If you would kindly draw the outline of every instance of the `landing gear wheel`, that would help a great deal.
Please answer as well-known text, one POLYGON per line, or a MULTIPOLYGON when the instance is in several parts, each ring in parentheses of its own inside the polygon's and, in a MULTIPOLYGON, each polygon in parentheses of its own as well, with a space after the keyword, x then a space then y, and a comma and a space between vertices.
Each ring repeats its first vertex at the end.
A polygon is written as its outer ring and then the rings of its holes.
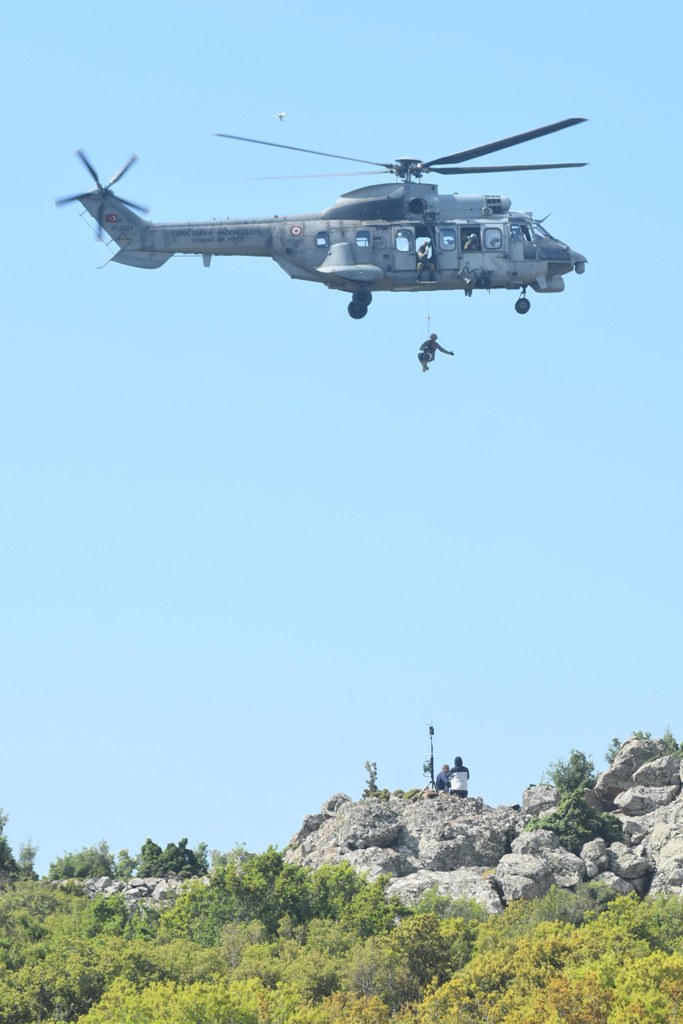
POLYGON ((515 309, 517 313, 522 314, 526 314, 530 310, 531 304, 529 300, 525 297, 520 297, 515 304, 515 309))
POLYGON ((347 307, 349 315, 354 319, 359 320, 366 316, 368 309, 367 305, 364 305, 355 301, 351 301, 347 307))
POLYGON ((356 304, 368 306, 372 303, 372 294, 370 290, 366 289, 362 289, 353 293, 352 298, 356 304))

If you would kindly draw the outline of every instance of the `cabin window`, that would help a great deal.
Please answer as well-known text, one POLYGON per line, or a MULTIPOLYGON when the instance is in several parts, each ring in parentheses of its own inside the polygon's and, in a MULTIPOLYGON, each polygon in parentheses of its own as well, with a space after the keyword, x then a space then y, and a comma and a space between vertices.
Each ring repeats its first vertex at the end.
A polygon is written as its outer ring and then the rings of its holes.
POLYGON ((397 251, 405 253, 412 251, 413 243, 413 235, 411 231, 407 229, 397 229, 395 235, 395 246, 397 251))
POLYGON ((487 250, 497 250, 502 248, 502 232, 500 228, 496 227, 484 229, 484 245, 487 250))
POLYGON ((359 247, 369 247, 371 243, 371 231, 364 229, 356 232, 356 245, 359 247))
POLYGON ((461 248, 463 252, 471 253, 481 251, 481 235, 479 227, 472 227, 466 226, 461 229, 461 248))
POLYGON ((440 231, 439 239, 440 243, 440 247, 442 251, 451 251, 455 249, 456 245, 456 233, 454 229, 445 229, 440 231))
POLYGON ((329 247, 329 233, 326 231, 319 231, 316 236, 316 246, 323 248, 329 247))

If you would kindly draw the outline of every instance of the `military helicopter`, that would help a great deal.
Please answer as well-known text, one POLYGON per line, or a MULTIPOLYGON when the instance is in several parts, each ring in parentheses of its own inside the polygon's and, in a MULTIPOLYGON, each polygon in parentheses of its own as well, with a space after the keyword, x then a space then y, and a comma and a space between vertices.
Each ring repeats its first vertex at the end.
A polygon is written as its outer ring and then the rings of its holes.
POLYGON ((369 165, 380 170, 359 173, 390 173, 395 182, 371 185, 343 194, 332 206, 318 213, 256 219, 182 223, 153 223, 134 212, 148 213, 147 209, 115 195, 112 188, 137 160, 134 155, 104 186, 82 149, 77 154, 96 183, 95 189, 57 200, 57 205, 78 201, 96 221, 98 238, 105 233, 120 247, 111 261, 139 268, 158 269, 174 254, 200 254, 207 268, 213 256, 260 256, 273 258, 293 279, 316 282, 351 295, 347 313, 354 319, 364 318, 375 292, 409 292, 459 290, 470 298, 475 291, 497 289, 520 290, 514 310, 525 315, 531 307, 525 292, 553 293, 564 291, 566 273, 584 273, 587 258, 553 237, 530 212, 512 212, 509 197, 493 194, 478 195, 444 194, 421 178, 432 173, 451 175, 581 167, 585 163, 563 163, 461 167, 463 163, 582 123, 586 118, 571 118, 477 147, 427 161, 409 157, 383 163, 217 132, 223 138, 369 165))

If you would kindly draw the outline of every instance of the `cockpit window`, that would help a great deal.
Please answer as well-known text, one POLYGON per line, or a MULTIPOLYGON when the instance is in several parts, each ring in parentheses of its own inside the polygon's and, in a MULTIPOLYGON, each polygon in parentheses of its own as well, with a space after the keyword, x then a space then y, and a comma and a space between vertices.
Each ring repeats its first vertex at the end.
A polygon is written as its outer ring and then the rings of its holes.
POLYGON ((441 251, 451 251, 455 249, 456 245, 456 233, 454 229, 442 229, 439 236, 440 245, 441 251))
POLYGON ((497 227, 493 228, 486 228, 484 231, 484 245, 487 250, 499 250, 502 246, 502 232, 500 228, 497 227))
POLYGON ((554 237, 539 223, 534 223, 532 227, 533 232, 537 239, 542 240, 551 240, 555 241, 554 237))
POLYGON ((413 235, 411 231, 407 229, 397 229, 395 235, 395 246, 397 251, 402 252, 411 252, 413 245, 413 235))

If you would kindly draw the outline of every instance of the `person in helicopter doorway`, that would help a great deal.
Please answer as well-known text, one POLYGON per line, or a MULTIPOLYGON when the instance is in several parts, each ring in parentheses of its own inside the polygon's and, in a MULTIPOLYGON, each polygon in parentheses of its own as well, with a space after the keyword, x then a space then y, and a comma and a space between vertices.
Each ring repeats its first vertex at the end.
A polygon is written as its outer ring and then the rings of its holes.
POLYGON ((450 773, 451 794, 463 798, 468 797, 468 782, 470 773, 467 767, 463 765, 462 758, 458 756, 454 760, 453 768, 450 773))
POLYGON ((417 281, 420 282, 422 278, 422 274, 423 270, 427 270, 429 274, 429 280, 434 280, 434 276, 435 264, 431 257, 431 240, 425 240, 419 247, 417 251, 417 281))
POLYGON ((418 354, 418 359, 421 364, 423 372, 426 372, 429 368, 428 364, 435 360, 436 349, 445 354, 454 355, 454 352, 447 350, 438 344, 436 334, 432 333, 428 339, 420 345, 420 350, 418 354))
POLYGON ((465 237, 465 240, 463 246, 463 250, 469 252, 476 252, 480 251, 480 241, 478 233, 473 231, 465 237))

